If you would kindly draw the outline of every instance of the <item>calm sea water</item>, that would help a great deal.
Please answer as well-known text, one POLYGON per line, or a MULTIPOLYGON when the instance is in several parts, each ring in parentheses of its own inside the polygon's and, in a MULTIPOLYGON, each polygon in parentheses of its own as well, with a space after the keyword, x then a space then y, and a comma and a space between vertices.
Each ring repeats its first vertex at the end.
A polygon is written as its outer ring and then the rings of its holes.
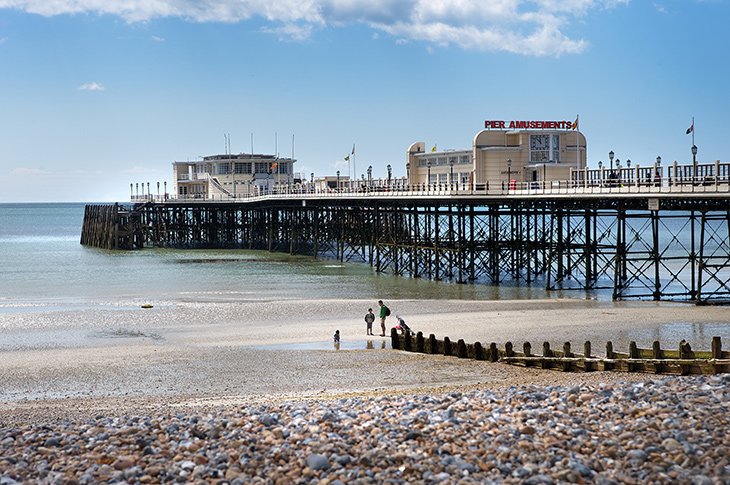
MULTIPOLYGON (((377 273, 364 264, 319 260, 304 256, 292 257, 284 254, 239 250, 188 250, 146 249, 138 251, 107 251, 81 246, 79 242, 85 204, 59 203, 55 204, 0 204, 0 311, 18 311, 39 306, 62 307, 144 299, 192 300, 269 299, 379 299, 513 299, 546 297, 542 288, 518 288, 506 286, 468 285, 397 277, 377 273)), ((578 292, 566 295, 582 298, 586 295, 578 292)))

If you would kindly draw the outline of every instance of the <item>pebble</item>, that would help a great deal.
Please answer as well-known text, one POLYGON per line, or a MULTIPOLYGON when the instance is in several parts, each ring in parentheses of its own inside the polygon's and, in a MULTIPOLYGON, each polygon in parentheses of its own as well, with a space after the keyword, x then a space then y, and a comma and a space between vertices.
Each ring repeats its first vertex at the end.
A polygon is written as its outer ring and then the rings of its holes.
POLYGON ((0 485, 24 483, 259 483, 303 483, 507 483, 546 484, 571 482, 604 484, 633 483, 727 483, 730 472, 727 431, 730 427, 730 379, 726 376, 669 377, 643 383, 615 383, 579 387, 531 386, 425 395, 414 394, 300 402, 295 401, 207 409, 203 412, 135 416, 101 415, 75 420, 50 419, 0 427, 0 485))

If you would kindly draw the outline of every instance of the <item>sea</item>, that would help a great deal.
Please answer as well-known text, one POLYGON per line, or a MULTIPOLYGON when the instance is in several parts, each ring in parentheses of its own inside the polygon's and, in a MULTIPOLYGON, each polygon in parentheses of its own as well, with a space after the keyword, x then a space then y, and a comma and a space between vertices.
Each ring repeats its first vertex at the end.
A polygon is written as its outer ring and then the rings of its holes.
MULTIPOLYGON (((515 286, 440 282, 382 274, 365 264, 248 250, 184 250, 149 248, 130 251, 111 251, 81 246, 80 239, 85 203, 4 203, 0 208, 0 312, 16 312, 61 309, 126 301, 135 303, 142 300, 195 301, 216 301, 246 298, 255 299, 457 299, 475 300, 543 298, 548 296, 544 288, 515 286)), ((585 293, 567 293, 584 299, 585 293)))
MULTIPOLYGON (((357 300, 375 303, 378 299, 428 302, 431 307, 440 300, 451 308, 459 308, 458 301, 568 299, 587 308, 601 301, 612 307, 610 289, 587 292, 580 290, 547 291, 538 283, 532 286, 518 285, 463 284, 395 276, 377 272, 367 264, 248 250, 184 250, 153 248, 127 251, 112 251, 81 246, 80 239, 85 203, 6 203, 0 205, 0 350, 73 345, 90 340, 86 331, 66 333, 63 328, 76 326, 79 315, 84 315, 84 325, 106 329, 107 317, 99 317, 99 325, 90 320, 108 310, 139 310, 141 305, 150 302, 160 305, 220 303, 273 302, 292 300, 293 305, 278 305, 279 310, 292 313, 276 317, 293 321, 301 317, 300 302, 331 300, 336 307, 336 301, 357 300)), ((666 321, 643 327, 639 324, 623 337, 606 328, 607 339, 650 341, 657 336, 669 342, 700 341, 705 349, 714 334, 730 339, 730 327, 723 320, 710 322, 666 321)), ((566 339, 581 339, 584 333, 578 326, 566 339)), ((140 326, 154 330, 157 322, 140 320, 140 326)), ((696 307, 699 315, 703 307, 696 307)))

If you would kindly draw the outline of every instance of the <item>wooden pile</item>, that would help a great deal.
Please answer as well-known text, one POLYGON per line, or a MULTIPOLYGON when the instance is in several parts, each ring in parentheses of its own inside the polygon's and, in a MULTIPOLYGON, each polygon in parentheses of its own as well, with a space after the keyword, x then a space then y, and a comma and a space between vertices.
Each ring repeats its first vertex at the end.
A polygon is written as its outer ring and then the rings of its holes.
POLYGON ((711 351, 701 351, 693 350, 688 342, 682 340, 675 349, 663 349, 659 341, 654 341, 651 349, 640 349, 635 342, 630 342, 628 353, 614 351, 612 342, 607 342, 604 358, 593 354, 591 341, 584 342, 582 354, 573 351, 570 342, 566 342, 561 350, 551 349, 549 342, 543 342, 541 355, 534 354, 530 343, 525 341, 521 352, 516 351, 511 342, 506 342, 503 349, 493 342, 484 347, 481 342, 467 343, 462 339, 453 342, 448 336, 438 340, 433 333, 426 339, 422 332, 400 334, 395 328, 391 330, 391 341, 393 349, 430 354, 436 354, 517 365, 570 372, 612 371, 683 375, 696 374, 714 374, 730 372, 730 351, 722 351, 721 337, 713 337, 711 351))

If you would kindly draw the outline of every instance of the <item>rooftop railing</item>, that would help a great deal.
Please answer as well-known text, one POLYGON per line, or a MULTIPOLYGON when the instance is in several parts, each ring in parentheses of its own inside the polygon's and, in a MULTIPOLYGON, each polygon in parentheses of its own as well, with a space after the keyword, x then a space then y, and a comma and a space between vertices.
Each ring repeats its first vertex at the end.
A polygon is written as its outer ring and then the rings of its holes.
POLYGON ((608 195, 627 195, 705 193, 730 194, 730 163, 721 163, 699 165, 696 170, 687 170, 685 166, 670 166, 665 172, 662 167, 640 167, 609 169, 585 169, 572 172, 572 180, 548 180, 524 182, 513 180, 495 180, 478 183, 465 182, 408 184, 406 178, 377 179, 340 182, 326 187, 311 182, 283 185, 274 184, 270 187, 250 186, 247 193, 210 195, 202 193, 178 195, 142 194, 131 195, 131 202, 198 201, 244 201, 271 198, 387 197, 512 196, 608 195))

